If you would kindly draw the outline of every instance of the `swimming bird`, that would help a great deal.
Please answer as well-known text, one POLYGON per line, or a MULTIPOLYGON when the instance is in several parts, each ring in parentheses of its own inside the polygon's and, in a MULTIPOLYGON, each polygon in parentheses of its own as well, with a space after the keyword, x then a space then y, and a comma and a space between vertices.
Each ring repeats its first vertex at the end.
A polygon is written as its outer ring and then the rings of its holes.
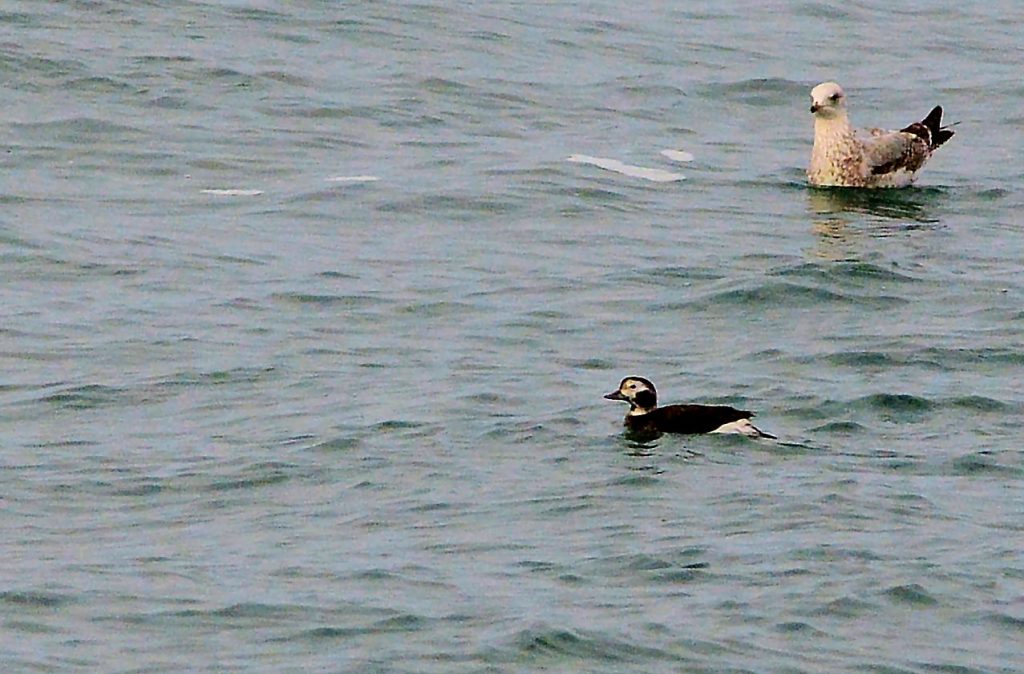
POLYGON ((897 131, 877 129, 856 129, 851 126, 846 110, 846 95, 836 82, 825 82, 812 88, 810 110, 814 115, 814 141, 810 165, 806 173, 811 186, 829 186, 879 188, 903 187, 911 184, 934 151, 955 134, 949 126, 941 126, 942 108, 937 106, 922 120, 897 131))
POLYGON ((681 404, 657 407, 657 391, 652 382, 642 377, 632 376, 623 379, 617 390, 605 395, 605 399, 625 401, 631 405, 623 423, 630 431, 644 433, 669 433, 692 434, 717 433, 737 433, 752 437, 776 438, 755 427, 750 420, 755 413, 726 406, 718 406, 695 404, 681 404))

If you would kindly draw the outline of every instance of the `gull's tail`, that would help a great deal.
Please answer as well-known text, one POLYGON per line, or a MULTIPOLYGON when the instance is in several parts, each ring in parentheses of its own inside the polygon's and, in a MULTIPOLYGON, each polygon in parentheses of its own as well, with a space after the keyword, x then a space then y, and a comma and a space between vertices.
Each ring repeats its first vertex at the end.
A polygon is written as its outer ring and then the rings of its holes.
POLYGON ((929 150, 933 151, 947 141, 954 135, 954 131, 948 126, 941 126, 942 106, 935 106, 929 114, 921 121, 910 125, 901 131, 911 133, 920 137, 928 143, 929 150))

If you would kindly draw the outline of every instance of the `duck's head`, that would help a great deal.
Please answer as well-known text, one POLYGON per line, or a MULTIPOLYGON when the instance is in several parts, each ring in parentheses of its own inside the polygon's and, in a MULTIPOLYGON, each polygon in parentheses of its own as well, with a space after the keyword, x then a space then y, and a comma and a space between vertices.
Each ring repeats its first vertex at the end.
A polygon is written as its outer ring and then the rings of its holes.
POLYGON ((642 377, 632 376, 623 379, 617 390, 605 395, 605 399, 627 401, 630 405, 630 414, 634 415, 647 413, 655 409, 657 402, 656 390, 652 382, 642 377))
POLYGON ((838 116, 845 111, 845 95, 840 85, 834 82, 825 82, 814 87, 811 92, 811 103, 810 110, 816 117, 828 119, 838 116))

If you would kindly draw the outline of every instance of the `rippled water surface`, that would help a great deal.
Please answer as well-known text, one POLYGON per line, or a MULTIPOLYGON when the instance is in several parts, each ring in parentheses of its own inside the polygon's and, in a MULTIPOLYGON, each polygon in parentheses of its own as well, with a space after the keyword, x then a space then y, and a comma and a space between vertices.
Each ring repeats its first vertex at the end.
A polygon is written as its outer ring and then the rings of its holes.
POLYGON ((1003 673, 1024 671, 1024 471, 1019 428, 1024 410, 1022 7, 1010 2, 725 3, 692 10, 666 3, 202 3, 10 2, 0 6, 0 69, 4 83, 0 196, 0 534, 0 658, 5 672, 750 672, 1003 673), (938 152, 912 190, 850 194, 806 189, 802 175, 812 141, 808 89, 826 78, 844 83, 854 123, 900 128, 942 103, 958 135, 938 152), (639 444, 622 435, 623 406, 601 398, 631 373, 654 379, 664 401, 700 401, 749 407, 777 442, 722 436, 670 437, 639 444))

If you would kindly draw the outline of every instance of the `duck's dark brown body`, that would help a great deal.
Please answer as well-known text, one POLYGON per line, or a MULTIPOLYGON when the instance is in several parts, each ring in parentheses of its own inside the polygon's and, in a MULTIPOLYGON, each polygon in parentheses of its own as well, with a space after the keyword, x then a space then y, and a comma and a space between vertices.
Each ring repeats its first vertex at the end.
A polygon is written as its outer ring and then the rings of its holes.
POLYGON ((648 413, 626 415, 625 424, 629 429, 636 431, 649 431, 667 433, 692 434, 710 433, 725 425, 739 420, 752 418, 755 413, 726 406, 713 406, 694 404, 682 404, 657 407, 648 413))

